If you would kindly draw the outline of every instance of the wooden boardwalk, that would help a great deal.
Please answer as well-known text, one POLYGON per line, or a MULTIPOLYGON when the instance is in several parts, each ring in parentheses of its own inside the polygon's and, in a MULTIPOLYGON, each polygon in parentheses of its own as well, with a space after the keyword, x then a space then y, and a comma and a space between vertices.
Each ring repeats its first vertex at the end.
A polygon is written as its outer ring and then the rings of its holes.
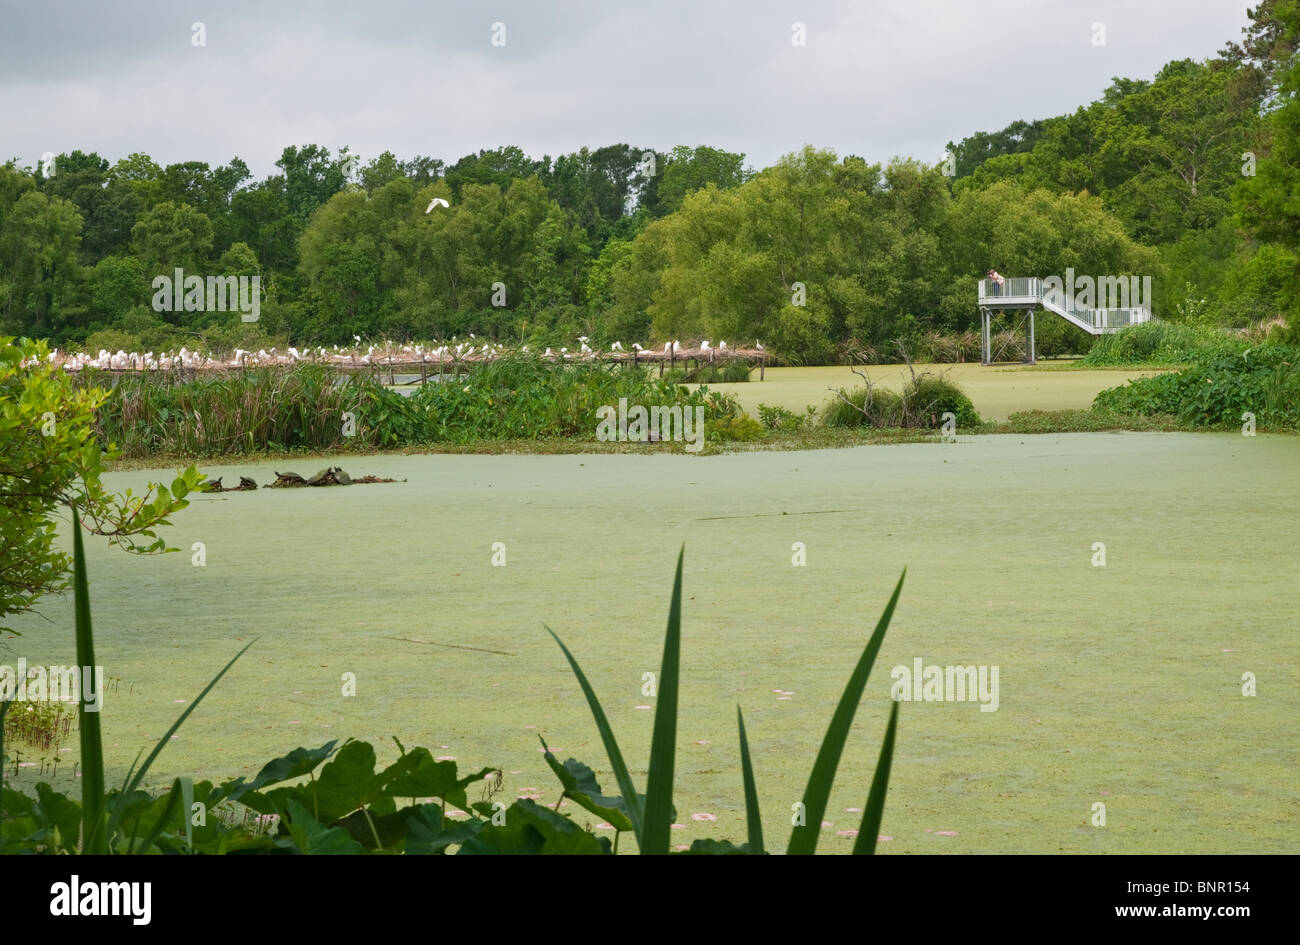
POLYGON ((417 383, 509 357, 530 356, 556 364, 579 362, 610 364, 659 364, 659 375, 679 367, 692 372, 704 366, 743 360, 760 369, 760 380, 764 379, 768 351, 762 348, 720 348, 696 346, 665 350, 604 351, 527 353, 506 349, 461 354, 447 348, 418 352, 407 347, 399 349, 321 353, 242 352, 230 360, 194 355, 183 359, 173 354, 154 359, 134 353, 109 356, 111 366, 103 366, 102 359, 86 359, 73 355, 59 355, 51 361, 73 374, 85 370, 117 376, 144 375, 170 375, 188 378, 200 375, 217 375, 267 368, 288 367, 299 364, 316 364, 344 373, 369 373, 379 376, 418 376, 417 383))

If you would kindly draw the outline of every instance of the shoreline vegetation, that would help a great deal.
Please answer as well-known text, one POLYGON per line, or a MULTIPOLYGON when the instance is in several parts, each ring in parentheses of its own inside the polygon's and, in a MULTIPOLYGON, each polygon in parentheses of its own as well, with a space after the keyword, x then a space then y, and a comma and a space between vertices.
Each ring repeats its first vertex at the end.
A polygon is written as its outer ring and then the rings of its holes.
MULTIPOLYGON (((863 446, 945 442, 941 431, 898 428, 824 429, 800 434, 772 434, 759 440, 710 442, 698 454, 686 451, 683 443, 600 442, 594 439, 492 440, 427 444, 394 449, 367 449, 196 455, 164 453, 106 461, 106 472, 148 471, 193 463, 202 468, 240 466, 280 461, 324 462, 341 457, 374 457, 424 455, 584 455, 631 454, 705 457, 753 452, 841 449, 863 446)), ((1235 432, 1236 428, 1213 430, 1181 424, 1171 415, 1101 414, 1085 409, 1053 411, 1032 410, 1014 414, 1009 420, 988 422, 971 429, 959 429, 956 437, 1031 435, 1101 432, 1193 432, 1198 433, 1235 432)), ((1258 427, 1258 434, 1297 435, 1297 430, 1258 427)))
POLYGON ((320 364, 252 368, 188 379, 127 373, 111 378, 83 371, 77 383, 109 385, 94 424, 100 444, 113 444, 111 469, 145 468, 178 460, 224 463, 319 456, 443 453, 534 454, 684 452, 687 445, 669 433, 605 442, 598 437, 598 418, 609 405, 625 403, 693 410, 705 418, 704 455, 743 451, 817 449, 946 439, 953 436, 1121 431, 1149 432, 1255 430, 1265 433, 1300 433, 1300 349, 1279 343, 1186 332, 1157 324, 1107 336, 1098 356, 1068 365, 1001 366, 1015 372, 1140 368, 1154 373, 1100 391, 1087 408, 1045 409, 1026 393, 1026 407, 1000 418, 981 417, 959 383, 942 366, 902 364, 901 387, 878 367, 845 367, 845 384, 819 391, 807 386, 802 410, 762 403, 762 385, 727 383, 722 390, 685 382, 685 375, 656 376, 656 370, 590 361, 560 362, 507 353, 452 378, 400 392, 367 374, 339 374, 320 364), (744 390, 748 411, 736 395, 744 390))

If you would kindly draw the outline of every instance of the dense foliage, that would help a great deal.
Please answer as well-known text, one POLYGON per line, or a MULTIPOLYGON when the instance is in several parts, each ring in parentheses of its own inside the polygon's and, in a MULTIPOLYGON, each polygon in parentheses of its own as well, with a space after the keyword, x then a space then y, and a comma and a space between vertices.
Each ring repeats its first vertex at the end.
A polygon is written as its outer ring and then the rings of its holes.
POLYGON ((1079 365, 1086 367, 1105 367, 1129 365, 1185 365, 1217 356, 1239 353, 1260 343, 1259 339, 1240 334, 1231 334, 1214 328, 1198 327, 1160 321, 1135 325, 1114 333, 1099 337, 1079 365))
POLYGON ((1181 423, 1194 427, 1219 428, 1241 428, 1250 413, 1258 426, 1300 432, 1300 348, 1278 345, 1264 345, 1223 356, 1203 357, 1188 369, 1134 380, 1124 386, 1100 392, 1094 402, 1094 410, 1144 415, 1161 414, 1173 415, 1181 423))

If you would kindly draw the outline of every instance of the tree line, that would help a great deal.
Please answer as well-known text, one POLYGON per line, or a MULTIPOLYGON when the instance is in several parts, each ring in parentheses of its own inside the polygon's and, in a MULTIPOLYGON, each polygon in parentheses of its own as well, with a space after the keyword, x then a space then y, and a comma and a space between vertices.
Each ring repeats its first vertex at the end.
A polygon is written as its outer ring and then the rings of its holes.
POLYGON ((1300 302, 1300 88, 1298 0, 1262 0, 1240 40, 1210 59, 1171 61, 1151 80, 1116 78, 1099 99, 1066 116, 1022 121, 949 144, 948 158, 935 164, 900 158, 886 164, 807 146, 756 172, 738 154, 702 145, 665 151, 619 144, 536 160, 512 145, 478 152, 450 164, 424 155, 401 160, 389 151, 368 160, 315 144, 285 147, 275 173, 257 181, 239 157, 219 167, 191 161, 164 167, 139 152, 116 161, 75 150, 32 168, 0 164, 0 332, 70 344, 112 341, 160 348, 196 336, 226 340, 251 332, 301 345, 345 343, 353 338, 440 339, 470 334, 506 342, 564 343, 582 335, 605 342, 700 337, 764 344, 791 361, 814 363, 842 358, 855 345, 880 345, 924 331, 968 331, 976 325, 975 282, 989 267, 1011 275, 1152 275, 1155 312, 1169 319, 1230 326, 1297 313, 1300 302), (195 275, 261 276, 260 322, 241 326, 229 312, 154 311, 152 280, 178 268, 195 275))

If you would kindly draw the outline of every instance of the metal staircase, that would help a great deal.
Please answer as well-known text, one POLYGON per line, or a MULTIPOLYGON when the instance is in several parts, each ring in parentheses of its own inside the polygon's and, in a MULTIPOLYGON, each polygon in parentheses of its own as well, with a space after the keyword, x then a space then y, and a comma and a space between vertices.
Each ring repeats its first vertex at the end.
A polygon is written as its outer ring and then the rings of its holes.
MULTIPOLYGON (((1072 324, 1093 335, 1111 333, 1129 326, 1151 321, 1152 315, 1148 305, 1092 308, 1075 304, 1073 289, 1065 292, 1059 279, 1048 280, 1036 277, 1006 278, 1002 286, 987 278, 980 280, 978 292, 982 331, 982 364, 991 364, 991 319, 994 311, 1009 310, 1022 310, 1026 312, 1027 363, 1035 363, 1033 318, 1035 310, 1041 307, 1065 319, 1072 324)), ((1107 280, 1104 294, 1113 299, 1117 294, 1123 301, 1138 297, 1149 298, 1149 276, 1142 281, 1145 294, 1140 293, 1134 277, 1131 294, 1129 284, 1121 277, 1107 280)), ((1065 283, 1073 287, 1075 282, 1072 271, 1068 271, 1065 283)))

